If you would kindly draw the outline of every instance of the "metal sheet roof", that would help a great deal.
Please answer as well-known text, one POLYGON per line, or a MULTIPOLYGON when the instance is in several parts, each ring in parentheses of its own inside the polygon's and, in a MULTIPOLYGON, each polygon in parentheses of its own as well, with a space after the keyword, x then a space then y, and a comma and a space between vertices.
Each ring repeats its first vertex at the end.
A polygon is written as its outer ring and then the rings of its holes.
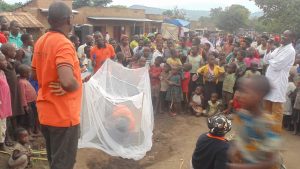
MULTIPOLYGON (((39 8, 41 12, 46 13, 50 10, 46 8, 39 8)), ((80 11, 72 10, 73 15, 74 14, 78 14, 79 12, 80 11)))
POLYGON ((0 18, 1 17, 8 22, 10 22, 14 20, 18 22, 22 28, 43 28, 44 26, 43 24, 39 22, 36 18, 29 13, 25 12, 1 12, 0 14, 0 18))
POLYGON ((135 22, 133 21, 138 22, 159 22, 157 21, 152 20, 145 18, 130 18, 114 17, 88 17, 88 19, 97 20, 108 20, 123 21, 131 21, 135 22))

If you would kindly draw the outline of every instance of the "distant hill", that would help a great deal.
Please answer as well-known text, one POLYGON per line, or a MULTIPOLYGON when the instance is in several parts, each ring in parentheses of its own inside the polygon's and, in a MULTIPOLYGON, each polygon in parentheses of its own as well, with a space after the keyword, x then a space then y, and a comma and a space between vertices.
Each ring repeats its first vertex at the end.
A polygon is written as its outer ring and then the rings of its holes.
MULTIPOLYGON (((186 18, 190 19, 191 20, 197 20, 202 16, 208 16, 210 15, 210 11, 202 10, 185 10, 184 8, 184 12, 186 13, 186 18)), ((133 5, 128 8, 137 9, 144 9, 146 12, 146 14, 161 14, 168 9, 157 8, 153 7, 149 7, 141 5, 133 5)), ((254 12, 256 13, 252 13, 250 17, 259 17, 263 15, 263 13, 261 12, 254 12)))

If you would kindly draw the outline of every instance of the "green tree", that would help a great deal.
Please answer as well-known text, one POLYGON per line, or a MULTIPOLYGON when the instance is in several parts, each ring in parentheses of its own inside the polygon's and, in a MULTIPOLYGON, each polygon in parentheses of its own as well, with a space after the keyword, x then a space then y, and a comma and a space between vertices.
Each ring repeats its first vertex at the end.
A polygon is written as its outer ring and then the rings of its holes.
POLYGON ((185 15, 186 15, 183 9, 179 9, 176 5, 173 10, 167 10, 162 13, 162 15, 166 16, 167 17, 174 19, 185 19, 185 15))
POLYGON ((74 0, 73 3, 73 8, 75 9, 86 6, 107 6, 110 2, 111 4, 112 0, 74 0))
POLYGON ((212 19, 215 23, 218 28, 222 30, 224 30, 228 32, 234 32, 238 30, 240 28, 247 28, 249 21, 250 11, 246 8, 244 6, 238 5, 233 5, 229 7, 228 7, 223 10, 222 10, 219 8, 213 9, 211 12, 212 19))
POLYGON ((0 0, 0 12, 14 11, 15 9, 23 5, 22 4, 21 2, 13 4, 9 4, 5 2, 2 0, 0 0))
POLYGON ((255 0, 256 5, 263 10, 264 14, 261 18, 266 24, 271 25, 272 31, 277 33, 281 32, 286 29, 290 29, 294 31, 296 31, 300 26, 300 1, 298 0, 255 0))

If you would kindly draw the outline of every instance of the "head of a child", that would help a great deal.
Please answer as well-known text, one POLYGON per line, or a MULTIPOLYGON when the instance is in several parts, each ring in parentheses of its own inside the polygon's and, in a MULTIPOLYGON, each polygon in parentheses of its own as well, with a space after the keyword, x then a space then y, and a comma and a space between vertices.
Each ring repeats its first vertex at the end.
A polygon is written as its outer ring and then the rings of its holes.
POLYGON ((242 62, 246 56, 246 51, 244 50, 239 50, 237 53, 237 60, 240 62, 242 62))
POLYGON ((16 136, 15 136, 17 140, 20 144, 24 145, 28 143, 29 143, 29 135, 26 129, 22 128, 17 128, 15 132, 16 136))
POLYGON ((16 57, 16 48, 12 45, 14 44, 7 43, 5 45, 4 43, 1 47, 1 51, 5 56, 6 58, 13 59, 16 57))
MULTIPOLYGON (((257 75, 249 78, 241 78, 238 82, 238 94, 237 98, 242 108, 246 109, 247 110, 252 110, 260 105, 263 100, 264 97, 270 92, 271 88, 271 86, 268 80, 265 76, 261 76, 257 75)), ((258 112, 251 112, 254 113, 260 113, 258 112)))
POLYGON ((252 58, 254 58, 255 54, 255 50, 257 50, 253 47, 250 47, 247 51, 247 57, 252 58))
POLYGON ((150 57, 151 53, 151 49, 148 47, 144 47, 143 50, 143 56, 146 58, 150 57))
POLYGON ((171 48, 170 52, 171 54, 171 56, 173 59, 178 58, 178 52, 175 48, 171 48))
POLYGON ((215 136, 223 137, 224 136, 231 130, 232 124, 230 120, 226 118, 227 117, 222 114, 217 114, 213 116, 208 118, 207 120, 207 124, 209 129, 209 133, 215 136))
POLYGON ((146 58, 145 57, 141 57, 138 61, 138 65, 141 67, 144 67, 146 64, 146 58))
POLYGON ((125 57, 123 53, 124 52, 118 52, 116 55, 117 60, 120 64, 121 63, 123 62, 125 57))
POLYGON ((211 95, 211 99, 210 99, 212 103, 216 103, 218 100, 218 94, 216 93, 212 93, 211 95))
POLYGON ((139 39, 138 44, 139 48, 142 48, 144 45, 144 40, 143 39, 139 39))
POLYGON ((21 41, 22 41, 24 46, 33 46, 34 44, 33 38, 32 35, 26 33, 21 36, 21 41))
POLYGON ((176 67, 172 67, 172 73, 173 75, 177 75, 181 69, 181 66, 174 66, 176 67))
POLYGON ((191 49, 192 56, 197 56, 199 54, 199 50, 198 46, 194 45, 193 45, 191 49))
POLYGON ((212 66, 216 64, 216 59, 215 55, 211 53, 208 57, 208 63, 211 67, 212 66))
POLYGON ((8 64, 6 59, 4 55, 0 52, 0 70, 2 70, 6 69, 7 65, 8 64))
POLYGON ((171 66, 168 64, 164 64, 163 71, 167 73, 171 70, 171 66))
POLYGON ((196 86, 195 93, 197 95, 201 95, 203 92, 203 87, 202 86, 198 86, 197 88, 196 86))
POLYGON ((28 65, 22 64, 20 65, 19 65, 17 69, 19 74, 21 78, 29 79, 30 78, 31 70, 31 69, 28 65))
POLYGON ((237 65, 235 63, 231 63, 227 65, 227 73, 230 74, 235 73, 237 69, 237 65))
POLYGON ((254 62, 251 62, 250 67, 250 68, 252 72, 256 72, 258 69, 258 63, 254 62))
POLYGON ((188 63, 185 63, 183 66, 184 73, 185 72, 189 72, 192 68, 192 64, 188 63))
POLYGON ((155 60, 154 65, 158 67, 159 67, 162 62, 163 62, 163 58, 159 56, 155 58, 155 60))
POLYGON ((124 116, 120 116, 121 117, 117 117, 115 120, 115 126, 118 131, 122 133, 125 133, 129 131, 130 126, 130 122, 129 118, 128 118, 124 116))
POLYGON ((205 51, 209 51, 211 47, 210 43, 205 43, 204 48, 205 51))
POLYGON ((173 40, 169 39, 167 42, 167 47, 169 48, 173 48, 174 47, 174 43, 173 40))

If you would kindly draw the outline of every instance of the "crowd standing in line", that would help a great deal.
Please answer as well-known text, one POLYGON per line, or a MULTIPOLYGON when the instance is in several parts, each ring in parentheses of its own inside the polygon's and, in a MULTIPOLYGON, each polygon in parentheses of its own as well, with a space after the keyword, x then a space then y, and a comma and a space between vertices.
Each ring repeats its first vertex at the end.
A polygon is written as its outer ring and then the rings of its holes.
POLYGON ((299 80, 300 70, 298 66, 299 60, 294 57, 300 55, 294 48, 295 36, 291 31, 285 31, 282 37, 266 34, 256 35, 255 39, 246 36, 225 34, 216 36, 211 36, 207 33, 202 36, 191 33, 186 37, 182 37, 177 41, 170 39, 164 39, 161 33, 150 33, 146 35, 134 35, 131 41, 128 35, 121 35, 120 39, 111 39, 107 31, 104 37, 100 31, 85 37, 85 43, 80 46, 80 39, 76 35, 68 36, 72 28, 72 11, 60 1, 50 5, 48 22, 51 27, 47 32, 34 43, 31 35, 21 31, 20 26, 16 21, 9 22, 9 28, 6 22, 2 22, 0 36, 1 49, 0 62, 0 149, 4 151, 6 147, 15 146, 9 165, 16 167, 28 166, 32 155, 28 146, 29 141, 43 134, 45 139, 49 163, 52 169, 70 169, 74 166, 78 141, 80 104, 82 92, 82 83, 88 80, 89 76, 85 79, 81 80, 81 73, 96 73, 107 59, 111 59, 128 68, 135 69, 147 66, 149 70, 154 112, 159 113, 167 113, 172 117, 182 114, 189 114, 196 117, 208 117, 210 132, 199 137, 192 161, 192 166, 196 169, 205 161, 208 169, 212 169, 210 162, 215 164, 215 168, 223 168, 229 158, 225 154, 230 148, 224 137, 231 127, 230 119, 236 113, 235 124, 240 127, 236 132, 235 152, 239 152, 239 162, 235 157, 230 166, 233 169, 241 167, 236 162, 267 167, 275 165, 276 158, 274 154, 277 150, 282 127, 292 131, 297 134, 300 127, 300 89, 299 80), (217 146, 209 148, 211 153, 204 157, 204 142, 211 142, 217 146), (269 143, 261 145, 249 143, 249 138, 269 143), (219 148, 222 150, 220 154, 216 152, 219 148), (256 132, 267 134, 262 136, 256 132), (257 125, 261 127, 258 132, 257 125), (217 161, 212 160, 217 156, 217 161), (251 121, 249 127, 247 121, 251 121), (253 131, 248 133, 244 131, 253 131))

